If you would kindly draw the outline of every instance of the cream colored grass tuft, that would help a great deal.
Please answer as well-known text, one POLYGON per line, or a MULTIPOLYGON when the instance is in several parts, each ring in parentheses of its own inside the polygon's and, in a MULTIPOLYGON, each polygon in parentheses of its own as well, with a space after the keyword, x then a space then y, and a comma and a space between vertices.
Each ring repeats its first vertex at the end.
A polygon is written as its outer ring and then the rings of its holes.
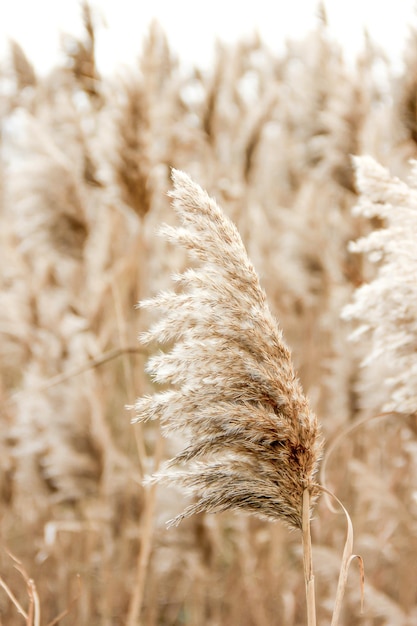
POLYGON ((291 354, 282 337, 282 333, 270 312, 254 268, 249 260, 237 229, 212 199, 184 173, 173 170, 173 206, 182 223, 180 227, 163 227, 162 234, 174 243, 182 245, 199 264, 198 269, 189 269, 175 279, 182 289, 180 293, 166 292, 141 303, 141 307, 159 309, 164 315, 141 338, 143 342, 175 343, 169 352, 161 352, 149 360, 147 370, 156 383, 173 385, 171 389, 141 398, 136 403, 137 421, 159 418, 166 433, 181 431, 187 444, 152 480, 176 483, 197 499, 170 523, 176 524, 188 516, 202 511, 215 512, 238 509, 271 519, 280 519, 293 528, 302 529, 303 491, 308 488, 315 495, 313 483, 322 449, 322 442, 316 417, 310 410, 292 365, 291 354))

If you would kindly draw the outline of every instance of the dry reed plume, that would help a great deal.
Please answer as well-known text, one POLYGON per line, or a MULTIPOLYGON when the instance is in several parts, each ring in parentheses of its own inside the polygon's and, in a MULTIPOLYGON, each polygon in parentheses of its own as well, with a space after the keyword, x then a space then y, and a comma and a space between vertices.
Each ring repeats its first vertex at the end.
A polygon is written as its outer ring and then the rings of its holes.
POLYGON ((322 446, 317 420, 309 407, 293 369, 290 352, 283 340, 282 334, 270 312, 256 273, 248 258, 237 230, 213 200, 185 174, 174 170, 173 206, 182 223, 181 228, 163 227, 162 232, 170 241, 185 246, 190 256, 202 263, 198 269, 189 269, 175 278, 183 292, 165 292, 141 303, 141 307, 161 309, 164 316, 140 337, 143 342, 175 343, 173 349, 150 358, 147 369, 153 380, 161 384, 173 384, 176 388, 139 399, 136 404, 137 420, 160 418, 165 432, 181 431, 188 443, 154 478, 178 483, 198 499, 172 522, 177 523, 183 518, 197 512, 216 512, 232 509, 241 509, 267 518, 281 519, 293 528, 302 528, 302 498, 305 488, 314 491, 313 482, 322 446))
POLYGON ((412 165, 413 169, 408 184, 393 176, 370 156, 355 158, 358 186, 362 196, 354 212, 367 218, 381 220, 381 227, 350 245, 352 252, 366 254, 372 268, 370 280, 356 290, 353 303, 344 308, 344 317, 358 323, 353 338, 361 339, 365 347, 362 365, 362 391, 368 398, 368 406, 372 396, 378 400, 374 410, 395 411, 405 414, 417 414, 416 388, 417 382, 417 309, 415 295, 415 281, 417 266, 417 218, 416 161, 412 165), (375 378, 375 368, 379 374, 375 378), (376 383, 377 389, 371 389, 376 383))

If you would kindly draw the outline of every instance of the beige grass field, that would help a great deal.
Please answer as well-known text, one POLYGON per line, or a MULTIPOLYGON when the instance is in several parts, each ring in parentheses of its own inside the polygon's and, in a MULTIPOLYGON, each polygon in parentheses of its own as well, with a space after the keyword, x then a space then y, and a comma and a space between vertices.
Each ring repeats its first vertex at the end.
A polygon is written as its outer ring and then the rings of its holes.
MULTIPOLYGON (((352 561, 339 626, 414 626, 417 622, 417 167, 417 59, 417 34, 410 31, 402 74, 394 73, 382 50, 367 39, 354 67, 348 67, 338 46, 328 34, 324 17, 304 40, 289 43, 283 56, 276 56, 257 36, 230 46, 217 44, 213 68, 184 70, 157 23, 151 27, 137 59, 116 77, 99 76, 96 66, 94 14, 84 5, 85 38, 67 42, 65 60, 46 76, 38 76, 19 44, 11 43, 9 56, 0 60, 0 626, 303 626, 307 624, 301 537, 296 521, 299 492, 287 494, 284 519, 265 520, 241 511, 199 512, 167 530, 166 523, 196 501, 163 481, 157 484, 142 481, 187 445, 182 430, 163 438, 158 419, 131 424, 137 398, 169 389, 169 375, 158 385, 144 365, 157 348, 137 340, 158 318, 154 308, 137 308, 138 302, 175 287, 171 276, 195 264, 183 249, 156 235, 161 224, 179 225, 169 197, 172 168, 184 171, 214 199, 236 226, 267 297, 267 303, 292 353, 292 362, 325 441, 321 469, 314 479, 335 493, 349 512, 354 530, 354 553, 362 556, 365 568, 365 594, 362 614, 359 566, 352 561)), ((314 565, 317 625, 331 624, 347 522, 320 497, 314 507, 311 526, 314 565)), ((226 400, 240 362, 227 357, 216 359, 222 397, 226 400)), ((263 372, 286 390, 293 411, 304 405, 301 390, 281 381, 279 368, 263 372)), ((236 314, 242 329, 254 310, 242 287, 241 307, 224 320, 224 330, 236 314)), ((222 310, 210 310, 197 300, 196 317, 222 330, 222 310)), ((261 326, 258 344, 264 361, 276 365, 268 337, 261 326)), ((183 380, 204 384, 205 374, 191 367, 183 380)), ((195 406, 196 419, 204 415, 203 408, 195 406)), ((224 253, 224 267, 235 261, 224 253)), ((279 346, 282 362, 290 359, 279 346)))

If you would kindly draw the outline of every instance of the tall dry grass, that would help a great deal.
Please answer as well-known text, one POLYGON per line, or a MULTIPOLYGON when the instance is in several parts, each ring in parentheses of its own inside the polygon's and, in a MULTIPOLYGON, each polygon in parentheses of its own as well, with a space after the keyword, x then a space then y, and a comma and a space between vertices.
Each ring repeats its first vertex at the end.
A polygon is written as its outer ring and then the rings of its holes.
POLYGON ((165 227, 163 232, 168 239, 186 248, 191 257, 201 262, 201 270, 189 269, 176 277, 176 283, 183 289, 182 293, 164 291, 153 299, 140 302, 142 307, 161 309, 165 315, 142 335, 142 343, 175 343, 170 352, 157 355, 148 360, 147 370, 155 383, 176 385, 173 389, 139 399, 135 406, 139 421, 144 421, 158 417, 166 434, 179 432, 186 441, 185 446, 155 478, 175 481, 199 499, 173 521, 174 524, 190 514, 240 509, 256 513, 263 517, 284 520, 290 527, 301 529, 303 492, 307 489, 314 493, 314 481, 322 446, 316 417, 310 411, 292 367, 291 355, 269 310, 255 271, 247 256, 240 237, 232 222, 226 219, 218 205, 182 172, 174 170, 173 204, 182 222, 182 228, 165 227))
MULTIPOLYGON (((256 37, 231 45, 217 44, 213 68, 185 70, 175 57, 162 30, 154 23, 133 67, 121 77, 99 76, 95 62, 96 18, 86 3, 82 11, 86 34, 77 41, 63 38, 64 58, 48 76, 39 76, 17 42, 0 66, 1 159, 0 164, 0 393, 1 401, 0 472, 1 524, 0 567, 0 624, 49 623, 68 609, 58 624, 90 625, 297 626, 307 623, 299 534, 282 525, 224 510, 213 517, 202 510, 167 532, 165 522, 184 511, 184 501, 168 485, 143 485, 142 478, 190 444, 185 458, 204 452, 218 438, 225 414, 218 409, 214 423, 205 421, 205 395, 223 394, 216 409, 233 408, 225 434, 259 482, 258 447, 263 431, 246 438, 235 412, 241 384, 254 406, 239 406, 239 417, 256 430, 276 407, 284 435, 276 453, 268 453, 268 464, 279 474, 278 459, 289 455, 287 426, 303 404, 297 383, 279 388, 296 371, 312 412, 318 416, 327 445, 324 480, 349 509, 355 532, 355 549, 366 561, 365 612, 360 616, 360 591, 354 571, 348 582, 339 623, 348 626, 412 625, 417 619, 417 606, 413 581, 417 552, 416 531, 415 319, 414 172, 407 159, 415 153, 413 87, 416 78, 414 34, 410 34, 403 73, 395 76, 382 52, 368 38, 355 68, 348 67, 323 18, 313 32, 278 55, 256 37), (233 247, 208 270, 185 271, 189 263, 183 251, 154 235, 161 222, 176 223, 169 200, 171 167, 185 171, 220 204, 236 225, 268 299, 260 295, 255 278, 228 291, 225 273, 233 264, 233 247), (135 304, 169 288, 173 271, 189 281, 184 292, 167 297, 171 313, 191 333, 185 341, 186 368, 181 370, 174 351, 153 364, 180 381, 210 369, 205 386, 196 388, 198 407, 189 399, 172 417, 192 431, 163 442, 157 421, 131 426, 125 406, 158 392, 144 366, 151 348, 139 344, 136 336, 157 322, 151 309, 135 310, 135 304), (231 302, 258 309, 260 328, 247 328, 231 302), (350 155, 370 154, 404 182, 399 182, 371 160, 358 161, 357 179, 350 155), (238 377, 243 362, 255 362, 256 380, 238 377), (292 366, 272 319, 276 316, 292 354, 292 366), (358 325, 367 328, 359 344, 348 339, 358 325), (227 335, 227 353, 218 352, 219 335, 227 335), (195 352, 200 331, 211 340, 195 352), (220 320, 212 308, 215 302, 225 314, 220 320), (348 242, 359 240, 354 254, 348 242), (274 361, 273 345, 281 356, 274 361)), ((321 498, 311 520, 318 624, 331 622, 345 531, 344 520, 330 512, 321 498)), ((276 495, 289 522, 299 527, 299 475, 295 472, 292 500, 276 495)), ((221 500, 192 503, 195 509, 226 508, 221 500)), ((210 234, 202 223, 189 245, 195 246, 210 234)), ((214 476, 201 468, 200 485, 214 476)))

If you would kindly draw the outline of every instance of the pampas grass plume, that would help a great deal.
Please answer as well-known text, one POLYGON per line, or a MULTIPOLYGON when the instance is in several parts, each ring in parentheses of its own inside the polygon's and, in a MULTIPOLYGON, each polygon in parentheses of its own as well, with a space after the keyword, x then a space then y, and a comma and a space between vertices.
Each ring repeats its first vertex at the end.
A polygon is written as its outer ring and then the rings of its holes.
POLYGON ((280 519, 292 528, 301 529, 303 492, 307 489, 315 496, 314 479, 322 449, 322 441, 316 417, 310 410, 292 365, 291 354, 283 339, 281 330, 271 314, 257 275, 248 257, 237 229, 212 199, 184 173, 173 170, 173 207, 182 223, 179 227, 164 226, 161 233, 172 242, 185 247, 192 258, 199 262, 197 269, 188 269, 175 279, 180 288, 178 294, 170 291, 139 303, 142 308, 160 309, 163 315, 140 339, 144 342, 173 343, 172 349, 150 358, 147 369, 153 381, 172 388, 139 399, 136 404, 137 421, 159 418, 165 433, 181 432, 187 442, 183 450, 167 463, 151 480, 177 484, 196 499, 171 523, 176 524, 189 515, 200 512, 218 512, 236 508, 272 520, 280 519))

